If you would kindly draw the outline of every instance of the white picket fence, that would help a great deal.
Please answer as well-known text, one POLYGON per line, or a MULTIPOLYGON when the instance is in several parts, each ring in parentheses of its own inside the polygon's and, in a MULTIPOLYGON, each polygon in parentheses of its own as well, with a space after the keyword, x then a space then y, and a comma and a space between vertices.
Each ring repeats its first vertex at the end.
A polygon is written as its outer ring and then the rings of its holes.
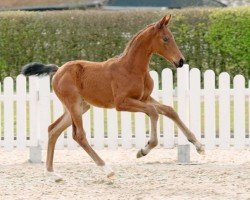
MULTIPOLYGON (((233 80, 233 89, 230 88, 230 77, 228 73, 221 73, 219 76, 219 88, 215 89, 215 75, 213 71, 209 70, 204 73, 204 89, 201 89, 201 72, 196 68, 189 70, 189 66, 187 64, 182 68, 177 70, 177 87, 174 88, 173 72, 167 68, 163 70, 161 75, 162 85, 162 90, 159 90, 159 79, 158 74, 154 71, 150 72, 155 84, 153 93, 153 97, 168 105, 175 105, 181 118, 205 145, 207 149, 212 149, 217 146, 224 149, 234 146, 236 148, 244 148, 250 145, 249 132, 250 116, 250 89, 245 87, 245 80, 243 76, 239 75, 235 76, 233 80)), ((48 133, 47 132, 48 125, 62 114, 62 107, 59 101, 53 92, 51 92, 50 77, 31 77, 27 79, 20 74, 16 79, 15 84, 12 78, 6 77, 3 82, 3 91, 0 91, 0 117, 1 119, 0 130, 1 135, 0 146, 8 150, 15 148, 23 149, 27 147, 40 145, 46 149, 48 133)), ((88 139, 95 149, 100 149, 106 146, 110 149, 115 149, 119 146, 126 148, 130 148, 134 146, 139 149, 145 145, 150 135, 148 118, 144 114, 140 113, 133 114, 125 112, 118 112, 113 109, 107 110, 94 107, 84 115, 83 119, 84 127, 86 131, 88 139)), ((160 145, 166 148, 171 148, 178 144, 184 145, 188 143, 181 131, 176 129, 173 123, 163 116, 158 124, 158 129, 160 145)), ((72 138, 72 131, 70 126, 59 138, 56 148, 59 149, 66 148, 73 149, 77 148, 77 144, 72 138)))

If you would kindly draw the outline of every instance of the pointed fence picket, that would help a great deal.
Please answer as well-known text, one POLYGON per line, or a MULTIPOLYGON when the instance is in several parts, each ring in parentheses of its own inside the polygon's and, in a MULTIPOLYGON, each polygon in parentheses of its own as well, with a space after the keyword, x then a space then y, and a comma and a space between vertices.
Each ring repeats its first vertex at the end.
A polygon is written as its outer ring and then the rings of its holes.
MULTIPOLYGON (((245 87, 245 81, 243 76, 239 75, 234 77, 232 90, 230 86, 230 77, 228 73, 221 73, 218 78, 218 90, 215 86, 215 73, 211 70, 204 72, 204 90, 202 87, 202 76, 200 70, 196 68, 189 70, 189 66, 186 65, 182 68, 177 70, 177 88, 174 90, 174 79, 172 70, 168 69, 163 69, 160 80, 158 75, 155 71, 149 72, 152 78, 155 86, 152 95, 156 100, 166 105, 171 106, 177 105, 177 111, 180 117, 202 143, 209 149, 217 147, 224 149, 230 148, 232 146, 240 149, 250 145, 249 132, 250 116, 250 89, 245 87), (159 81, 163 84, 159 90, 159 81), (216 122, 216 116, 218 116, 218 122, 216 122)), ((20 74, 16 79, 14 88, 14 82, 12 78, 6 77, 0 85, 0 117, 1 121, 0 126, 0 131, 1 135, 0 146, 10 150, 16 147, 22 149, 29 146, 34 146, 41 145, 43 149, 46 149, 48 138, 48 126, 59 117, 63 114, 63 108, 59 100, 50 88, 50 77, 30 77, 27 79, 20 74), (1 92, 1 85, 3 85, 3 91, 1 92)), ((83 115, 83 125, 88 139, 91 145, 97 149, 101 149, 106 146, 110 149, 117 149, 118 145, 127 149, 133 147, 140 148, 144 147, 150 136, 150 122, 149 125, 149 133, 147 133, 146 127, 146 119, 144 114, 140 113, 118 112, 114 109, 105 111, 100 108, 93 107, 83 115)), ((173 148, 176 144, 181 145, 189 144, 181 130, 175 133, 174 124, 171 120, 164 116, 163 119, 162 129, 160 129, 160 123, 158 123, 158 135, 160 144, 167 148, 173 148)), ((55 149, 60 149, 64 148, 73 149, 77 148, 78 144, 72 139, 72 127, 70 126, 59 138, 55 149)))
POLYGON ((195 135, 198 140, 202 139, 201 138, 201 95, 201 77, 200 70, 196 69, 198 68, 194 68, 190 70, 190 93, 189 97, 190 101, 190 111, 189 115, 190 123, 190 129, 195 135))
POLYGON ((39 102, 38 100, 39 124, 38 143, 40 144, 43 149, 45 149, 47 148, 48 134, 48 127, 51 123, 51 106, 50 102, 51 98, 50 93, 50 77, 46 76, 48 77, 42 77, 38 79, 38 86, 39 96, 38 94, 39 102))
MULTIPOLYGON (((162 73, 162 102, 164 105, 173 106, 173 74, 171 70, 169 69, 164 69, 162 73)), ((165 148, 170 148, 174 147, 174 124, 169 118, 165 117, 163 117, 163 143, 165 148)))
MULTIPOLYGON (((187 126, 189 126, 188 115, 189 117, 189 98, 188 94, 189 86, 189 67, 188 65, 184 65, 183 68, 178 68, 177 71, 177 96, 178 108, 178 112, 179 116, 186 125, 187 126)), ((179 145, 183 145, 188 144, 188 142, 181 129, 178 128, 178 143, 179 145)))
MULTIPOLYGON (((87 136, 88 141, 90 141, 91 135, 91 121, 90 116, 91 118, 90 114, 90 110, 89 110, 85 112, 82 118, 83 122, 83 126, 86 133, 86 138, 87 136)), ((69 134, 67 134, 67 137, 71 137, 71 135, 69 134)))
MULTIPOLYGON (((152 93, 151 97, 152 96, 156 101, 159 101, 159 97, 158 93, 159 89, 159 80, 158 73, 156 71, 152 71, 151 70, 150 75, 153 80, 154 86, 152 93)), ((160 124, 158 119, 157 128, 157 133, 159 139, 160 137, 160 124)), ((150 126, 149 132, 151 135, 151 125, 149 121, 149 128, 150 126)))
POLYGON ((205 131, 204 136, 205 134, 205 146, 207 149, 211 149, 215 147, 215 140, 216 136, 215 127, 215 75, 213 71, 211 70, 207 70, 204 74, 204 116, 205 120, 204 121, 205 131))
POLYGON ((29 127, 30 133, 29 131, 30 146, 36 146, 38 145, 38 141, 39 125, 37 122, 39 122, 39 118, 38 111, 39 111, 38 106, 38 84, 38 78, 36 77, 29 77, 29 94, 30 98, 29 103, 29 127))
MULTIPOLYGON (((3 128, 2 124, 3 120, 2 113, 2 103, 0 100, 0 137, 2 140, 3 136, 3 128)), ((2 95, 2 85, 0 81, 0 95, 2 95)), ((1 144, 0 142, 0 146, 1 148, 1 144)))
POLYGON ((17 147, 20 149, 24 149, 26 146, 26 78, 22 75, 18 75, 16 81, 16 92, 17 96, 16 107, 17 112, 16 115, 16 133, 17 147))
POLYGON ((135 144, 136 148, 143 148, 146 144, 146 136, 145 119, 145 115, 142 113, 135 113, 135 142, 136 140, 135 144))
POLYGON ((244 77, 240 75, 236 75, 233 81, 234 87, 234 141, 235 147, 240 149, 244 147, 245 137, 245 94, 244 96, 245 81, 244 77))
POLYGON ((10 77, 8 77, 4 79, 4 93, 3 97, 4 107, 4 148, 5 146, 6 150, 10 150, 13 149, 14 137, 14 133, 13 118, 14 118, 13 114, 14 108, 13 110, 14 105, 13 96, 13 79, 10 77))
MULTIPOLYGON (((248 82, 248 99, 247 97, 248 101, 248 110, 246 111, 248 114, 248 136, 250 139, 250 115, 249 117, 250 113, 250 79, 248 82)), ((246 140, 246 145, 247 143, 250 147, 250 140, 249 138, 247 142, 246 140)))
POLYGON ((108 148, 113 150, 117 148, 118 146, 118 127, 117 112, 113 109, 109 109, 111 110, 107 110, 107 128, 108 148))
POLYGON ((132 147, 132 126, 131 113, 127 112, 121 112, 121 133, 122 147, 126 149, 128 149, 132 147))
MULTIPOLYGON (((63 108, 61 103, 60 102, 60 101, 56 95, 55 94, 54 92, 53 97, 53 118, 55 122, 61 115, 62 117, 63 112, 63 108)), ((56 148, 59 149, 63 149, 64 143, 64 133, 62 133, 59 137, 56 144, 56 148)))
POLYGON ((103 149, 104 147, 104 122, 103 117, 104 119, 104 114, 103 109, 95 107, 93 109, 93 119, 94 137, 94 147, 97 149, 103 149))
POLYGON ((228 73, 224 72, 219 75, 219 134, 219 141, 220 147, 224 149, 228 149, 230 146, 230 77, 228 73))

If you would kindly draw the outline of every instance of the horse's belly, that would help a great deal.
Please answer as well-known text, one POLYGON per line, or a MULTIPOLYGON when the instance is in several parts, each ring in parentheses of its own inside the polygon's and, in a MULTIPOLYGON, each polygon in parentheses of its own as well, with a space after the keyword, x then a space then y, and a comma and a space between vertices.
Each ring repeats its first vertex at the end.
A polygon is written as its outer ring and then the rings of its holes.
POLYGON ((99 86, 95 85, 95 87, 85 87, 83 91, 82 89, 82 96, 85 101, 94 106, 105 108, 113 108, 114 106, 114 100, 112 90, 110 86, 101 85, 99 86))
POLYGON ((113 108, 115 107, 114 104, 113 98, 99 98, 94 96, 90 96, 90 95, 88 96, 83 96, 84 100, 90 104, 97 107, 106 108, 113 108))

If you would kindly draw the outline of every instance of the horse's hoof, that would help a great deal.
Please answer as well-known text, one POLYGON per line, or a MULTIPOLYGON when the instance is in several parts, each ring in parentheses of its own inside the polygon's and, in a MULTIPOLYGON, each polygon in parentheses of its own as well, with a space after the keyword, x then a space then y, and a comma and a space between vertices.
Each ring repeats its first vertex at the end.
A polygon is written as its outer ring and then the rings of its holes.
POLYGON ((107 178, 111 178, 109 179, 114 178, 115 174, 112 168, 108 165, 106 165, 102 166, 102 167, 107 176, 107 178))
POLYGON ((205 155, 205 150, 203 146, 200 147, 196 149, 199 154, 201 155, 205 155))
POLYGON ((115 173, 113 172, 109 172, 111 173, 107 174, 107 178, 112 179, 116 178, 115 177, 115 173))
POLYGON ((44 175, 50 180, 51 180, 55 182, 59 182, 64 180, 63 179, 61 175, 54 172, 45 171, 44 175))
POLYGON ((142 158, 140 157, 146 156, 143 152, 142 148, 141 150, 138 151, 136 157, 138 158, 142 158))

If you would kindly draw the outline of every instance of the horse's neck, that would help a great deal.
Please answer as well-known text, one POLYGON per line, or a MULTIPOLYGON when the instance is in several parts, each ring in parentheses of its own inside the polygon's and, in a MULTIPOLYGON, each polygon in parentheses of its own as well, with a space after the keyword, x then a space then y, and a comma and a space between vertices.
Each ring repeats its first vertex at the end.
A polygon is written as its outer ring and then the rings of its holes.
POLYGON ((123 58, 125 62, 126 63, 124 67, 128 68, 131 72, 140 74, 144 74, 148 72, 148 68, 149 64, 152 54, 152 52, 149 45, 150 45, 150 42, 146 40, 143 36, 141 40, 139 39, 136 41, 134 43, 123 58))

